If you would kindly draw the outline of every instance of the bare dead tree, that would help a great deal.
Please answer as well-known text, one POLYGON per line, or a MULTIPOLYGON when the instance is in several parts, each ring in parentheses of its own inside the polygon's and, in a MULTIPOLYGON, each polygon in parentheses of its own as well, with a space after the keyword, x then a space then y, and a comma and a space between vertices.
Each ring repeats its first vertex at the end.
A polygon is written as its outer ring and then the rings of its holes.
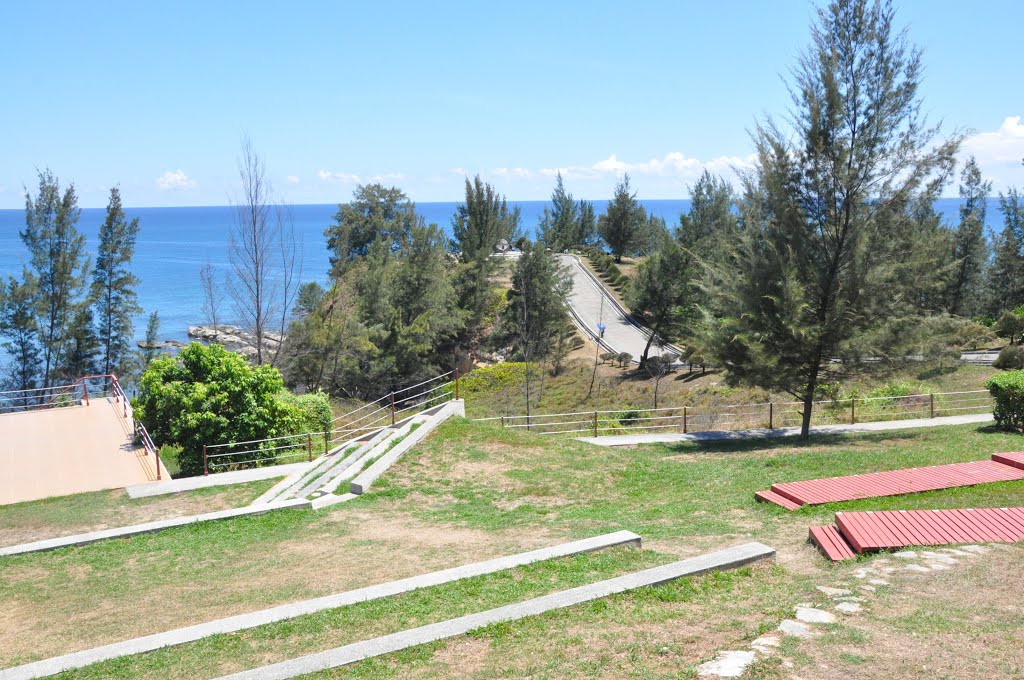
POLYGON ((223 298, 223 293, 217 284, 216 279, 216 271, 213 265, 208 262, 201 269, 199 274, 204 297, 203 305, 203 309, 207 322, 212 325, 215 331, 219 329, 220 310, 223 298))
POLYGON ((282 223, 284 212, 274 202, 272 185, 267 177, 264 161, 255 150, 250 139, 245 136, 238 162, 242 196, 235 204, 236 214, 229 237, 229 256, 233 274, 228 286, 240 324, 252 334, 256 364, 276 361, 281 343, 277 343, 276 351, 268 352, 268 333, 280 323, 282 336, 297 286, 294 229, 290 221, 287 229, 282 223))

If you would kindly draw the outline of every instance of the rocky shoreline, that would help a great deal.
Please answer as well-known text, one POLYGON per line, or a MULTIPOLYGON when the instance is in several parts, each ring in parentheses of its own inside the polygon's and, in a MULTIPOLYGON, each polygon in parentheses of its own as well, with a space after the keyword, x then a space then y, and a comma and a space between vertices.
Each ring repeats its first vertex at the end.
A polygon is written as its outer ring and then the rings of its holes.
MULTIPOLYGON (((256 356, 256 339, 254 335, 237 326, 231 325, 219 325, 215 326, 197 325, 188 327, 187 332, 188 337, 206 344, 219 344, 230 350, 250 358, 256 356)), ((148 344, 142 340, 136 342, 137 346, 143 349, 174 350, 182 349, 187 343, 170 339, 148 344)), ((264 350, 272 352, 278 351, 284 338, 279 334, 267 332, 264 336, 263 340, 264 350)))

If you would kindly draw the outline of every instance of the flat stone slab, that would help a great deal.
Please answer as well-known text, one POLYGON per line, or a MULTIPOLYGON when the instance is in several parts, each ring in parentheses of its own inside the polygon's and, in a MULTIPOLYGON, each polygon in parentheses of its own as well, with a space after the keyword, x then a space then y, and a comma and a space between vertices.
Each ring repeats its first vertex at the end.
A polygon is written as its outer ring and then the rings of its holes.
POLYGON ((796 617, 799 621, 807 623, 815 623, 826 624, 835 623, 837 619, 834 615, 826 611, 811 607, 796 607, 796 617))
POLYGON ((827 596, 832 597, 839 597, 852 595, 852 591, 845 589, 822 586, 816 586, 816 589, 827 596))
POLYGON ((322 611, 400 594, 414 590, 505 570, 541 561, 616 547, 630 546, 641 547, 641 537, 627 530, 453 568, 322 597, 302 601, 146 636, 18 666, 0 671, 0 680, 24 680, 51 675, 119 657, 152 651, 201 639, 212 635, 231 633, 322 611))
POLYGON ((105 540, 119 538, 125 538, 145 534, 155 533, 168 529, 198 523, 261 514, 280 509, 306 509, 311 507, 309 501, 302 499, 292 500, 245 507, 156 521, 147 523, 103 530, 39 541, 0 548, 0 557, 55 550, 61 548, 83 546, 105 540))
POLYGON ((365 659, 436 641, 455 637, 492 624, 517 620, 643 587, 667 583, 684 577, 702 574, 712 571, 739 567, 775 556, 775 550, 757 542, 739 546, 653 568, 470 615, 391 634, 231 675, 224 677, 239 680, 270 680, 290 678, 350 664, 365 659))
POLYGON ((813 633, 809 626, 798 621, 787 619, 781 622, 778 628, 783 634, 802 638, 811 637, 813 633))
POLYGON ((130 498, 141 498, 175 493, 209 487, 238 484, 287 476, 292 473, 307 468, 311 463, 303 462, 282 465, 218 473, 205 476, 198 476, 136 485, 125 487, 126 492, 130 498))
POLYGON ((749 665, 755 661, 756 655, 754 651, 721 651, 715 660, 704 663, 697 667, 697 672, 699 676, 705 677, 709 676, 729 678, 740 677, 749 665))
POLYGON ((862 606, 855 602, 844 601, 836 605, 835 609, 840 612, 846 614, 851 614, 859 612, 862 610, 862 606))

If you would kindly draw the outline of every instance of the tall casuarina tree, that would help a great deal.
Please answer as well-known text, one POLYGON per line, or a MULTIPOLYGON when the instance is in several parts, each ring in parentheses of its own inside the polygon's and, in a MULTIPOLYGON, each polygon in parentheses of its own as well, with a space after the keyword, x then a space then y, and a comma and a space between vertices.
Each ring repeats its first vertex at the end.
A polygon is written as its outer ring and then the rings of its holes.
POLYGON ((757 154, 755 169, 747 179, 742 228, 733 255, 715 268, 706 289, 712 294, 707 317, 712 327, 712 351, 735 380, 789 392, 803 402, 802 435, 808 435, 814 401, 824 367, 836 356, 852 357, 878 349, 867 345, 873 328, 906 310, 901 290, 893 289, 906 255, 893 245, 909 224, 906 207, 926 194, 936 196, 955 168, 955 157, 963 135, 940 140, 938 127, 926 123, 918 90, 922 69, 920 51, 909 44, 905 32, 895 29, 892 2, 869 0, 835 0, 819 10, 810 44, 794 68, 791 86, 793 105, 785 129, 770 121, 759 126, 753 135, 757 154))
POLYGON ((130 269, 139 230, 139 218, 127 219, 123 209, 118 187, 112 187, 105 218, 100 228, 98 249, 91 288, 94 310, 96 334, 99 344, 98 364, 103 374, 122 373, 127 369, 133 357, 131 346, 133 331, 133 317, 142 311, 137 302, 136 288, 139 281, 130 269))

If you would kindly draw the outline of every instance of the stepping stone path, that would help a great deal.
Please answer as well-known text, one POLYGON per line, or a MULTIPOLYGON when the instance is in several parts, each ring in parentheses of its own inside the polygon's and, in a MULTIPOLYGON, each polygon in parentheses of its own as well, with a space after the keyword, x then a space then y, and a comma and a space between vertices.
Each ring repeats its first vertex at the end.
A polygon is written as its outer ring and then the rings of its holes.
POLYGON ((716 660, 698 666, 698 676, 713 676, 727 678, 740 677, 749 665, 755 661, 756 651, 727 651, 720 652, 716 660))
MULTIPOLYGON (((835 614, 814 603, 801 602, 795 607, 794 618, 783 620, 775 631, 762 635, 750 643, 750 650, 721 651, 716 659, 700 665, 697 669, 699 677, 738 678, 757 658, 775 656, 783 637, 810 638, 819 635, 814 626, 838 623, 839 619, 835 614)), ((975 545, 965 545, 958 548, 944 548, 940 550, 904 550, 888 555, 896 558, 897 565, 885 556, 875 559, 867 566, 853 570, 852 575, 855 579, 866 580, 868 584, 856 586, 858 590, 868 594, 876 592, 878 588, 891 586, 889 581, 878 576, 904 572, 925 573, 947 570, 962 561, 954 558, 970 558, 987 553, 991 548, 975 545)), ((850 588, 818 585, 814 588, 829 599, 833 610, 847 617, 855 616, 864 610, 865 597, 855 596, 850 588)), ((782 659, 783 668, 793 668, 793 662, 788 659, 782 659)))

